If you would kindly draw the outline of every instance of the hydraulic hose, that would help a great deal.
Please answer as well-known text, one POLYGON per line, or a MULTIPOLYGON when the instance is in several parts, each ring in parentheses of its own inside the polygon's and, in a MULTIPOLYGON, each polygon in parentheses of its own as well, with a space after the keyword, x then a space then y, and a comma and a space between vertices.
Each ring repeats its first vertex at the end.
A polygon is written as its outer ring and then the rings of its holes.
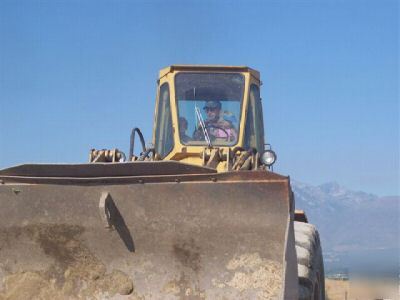
POLYGON ((131 161, 134 153, 135 134, 136 132, 138 133, 142 148, 142 153, 146 152, 146 149, 144 137, 139 128, 136 127, 132 129, 130 137, 130 144, 129 157, 129 161, 131 161))

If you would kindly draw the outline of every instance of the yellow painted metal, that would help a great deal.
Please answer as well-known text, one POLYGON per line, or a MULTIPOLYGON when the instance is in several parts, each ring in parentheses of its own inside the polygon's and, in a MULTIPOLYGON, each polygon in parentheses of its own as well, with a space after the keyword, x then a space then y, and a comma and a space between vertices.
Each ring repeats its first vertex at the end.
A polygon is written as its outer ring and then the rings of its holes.
MULTIPOLYGON (((173 65, 162 69, 159 73, 157 99, 153 130, 153 143, 155 144, 155 136, 159 89, 164 83, 168 83, 170 92, 170 105, 171 109, 174 134, 174 148, 163 160, 171 160, 180 161, 196 165, 203 165, 203 159, 200 157, 205 148, 204 146, 188 146, 184 145, 180 142, 178 126, 178 117, 175 86, 175 77, 178 73, 187 72, 208 73, 213 72, 218 73, 222 72, 227 73, 239 73, 243 75, 245 79, 244 98, 242 102, 238 140, 237 144, 230 147, 218 147, 225 153, 226 153, 236 147, 242 147, 244 144, 244 137, 249 95, 249 88, 251 84, 261 85, 260 76, 259 72, 246 66, 231 66, 209 65, 173 65)), ((216 168, 218 172, 222 172, 227 171, 227 166, 226 162, 220 162, 216 168)))
POLYGON ((216 72, 220 71, 229 72, 246 72, 250 73, 252 77, 259 80, 260 74, 258 71, 253 69, 246 66, 234 66, 212 65, 172 65, 167 67, 160 70, 159 75, 159 79, 165 76, 169 73, 179 71, 189 71, 193 72, 194 71, 198 72, 199 71, 216 72))

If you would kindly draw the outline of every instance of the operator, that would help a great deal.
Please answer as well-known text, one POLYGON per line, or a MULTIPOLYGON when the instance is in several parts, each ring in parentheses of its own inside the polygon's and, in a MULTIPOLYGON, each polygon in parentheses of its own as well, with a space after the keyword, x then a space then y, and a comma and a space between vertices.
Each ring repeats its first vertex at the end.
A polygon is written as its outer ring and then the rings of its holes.
MULTIPOLYGON (((237 137, 237 133, 232 123, 224 119, 221 112, 221 102, 216 100, 212 101, 207 101, 203 108, 206 113, 207 117, 205 121, 204 121, 207 131, 211 138, 224 139, 228 141, 235 141, 237 137)), ((199 139, 199 133, 202 134, 201 129, 202 128, 198 128, 194 134, 194 139, 199 139)))
POLYGON ((179 132, 180 138, 183 143, 186 143, 192 139, 186 134, 186 132, 188 127, 188 123, 185 117, 179 117, 179 132))

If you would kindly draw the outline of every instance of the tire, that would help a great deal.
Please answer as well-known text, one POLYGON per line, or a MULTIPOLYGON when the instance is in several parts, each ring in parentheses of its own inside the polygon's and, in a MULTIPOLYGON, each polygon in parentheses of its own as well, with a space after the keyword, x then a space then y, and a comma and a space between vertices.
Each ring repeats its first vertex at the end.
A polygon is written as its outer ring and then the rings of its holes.
POLYGON ((322 252, 320 242, 319 235, 314 225, 307 223, 294 221, 295 241, 295 245, 297 256, 299 291, 299 300, 325 300, 325 294, 324 271, 322 252))

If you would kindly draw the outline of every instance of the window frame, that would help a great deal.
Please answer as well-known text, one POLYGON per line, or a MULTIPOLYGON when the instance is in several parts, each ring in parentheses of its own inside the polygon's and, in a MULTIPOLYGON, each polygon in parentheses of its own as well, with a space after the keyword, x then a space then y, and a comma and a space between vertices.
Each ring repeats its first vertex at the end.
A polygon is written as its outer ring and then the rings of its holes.
POLYGON ((247 104, 247 109, 244 132, 244 140, 243 145, 257 149, 260 153, 264 151, 264 132, 263 111, 259 85, 253 83, 250 84, 248 99, 247 104), (254 145, 247 141, 250 136, 247 136, 248 128, 249 113, 251 113, 253 133, 254 135, 254 145))
POLYGON ((160 155, 161 159, 163 159, 169 155, 173 150, 175 146, 174 133, 173 119, 171 103, 171 94, 170 87, 168 82, 164 82, 159 86, 157 98, 156 116, 155 120, 154 141, 154 145, 156 153, 160 155), (169 117, 164 112, 165 118, 170 118, 165 120, 160 120, 160 109, 166 110, 169 109, 169 117), (166 126, 163 130, 167 132, 161 134, 161 127, 160 125, 162 121, 167 122, 169 121, 169 124, 163 125, 166 126), (162 99, 164 91, 163 90, 165 87, 168 94, 167 99, 162 99), (165 144, 161 144, 171 140, 171 144, 167 149, 165 144), (165 106, 161 107, 161 101, 164 101, 164 105, 165 106), (164 139, 159 138, 163 134, 164 139), (163 153, 159 152, 159 149, 163 151, 163 153))

